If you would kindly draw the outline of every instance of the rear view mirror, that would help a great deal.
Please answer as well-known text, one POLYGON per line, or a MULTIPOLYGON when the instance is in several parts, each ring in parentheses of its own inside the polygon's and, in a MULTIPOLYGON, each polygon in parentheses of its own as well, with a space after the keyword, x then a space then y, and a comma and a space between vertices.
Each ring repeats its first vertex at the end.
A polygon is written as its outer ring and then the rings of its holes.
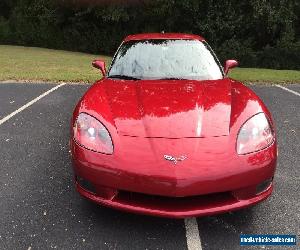
POLYGON ((231 69, 237 66, 238 66, 238 62, 236 60, 232 60, 232 59, 230 60, 226 60, 224 70, 225 75, 227 75, 229 71, 229 69, 231 69))
POLYGON ((101 60, 95 60, 92 62, 92 66, 96 68, 101 70, 103 76, 107 75, 106 74, 106 69, 105 62, 101 60))

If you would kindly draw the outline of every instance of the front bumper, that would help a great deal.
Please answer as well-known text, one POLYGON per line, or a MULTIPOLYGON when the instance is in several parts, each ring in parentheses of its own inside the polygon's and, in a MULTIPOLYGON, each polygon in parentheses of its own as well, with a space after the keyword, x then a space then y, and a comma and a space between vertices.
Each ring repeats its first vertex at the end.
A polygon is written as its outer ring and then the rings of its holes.
POLYGON ((138 166, 134 169, 131 164, 126 164, 119 155, 111 156, 96 153, 83 148, 71 141, 72 158, 77 190, 81 195, 99 204, 126 211, 157 216, 176 218, 181 218, 195 216, 205 216, 240 209, 262 201, 271 195, 273 188, 273 178, 276 166, 277 150, 275 142, 265 150, 244 156, 232 156, 225 151, 216 161, 226 163, 227 167, 219 167, 216 163, 212 165, 212 160, 201 156, 203 161, 198 169, 184 164, 177 168, 162 165, 152 167, 138 166), (90 184, 82 185, 81 179, 90 184))
POLYGON ((76 180, 76 189, 82 196, 92 201, 105 206, 128 212, 156 216, 174 218, 179 218, 207 216, 227 212, 236 210, 250 206, 262 201, 269 197, 271 195, 273 188, 273 184, 271 183, 264 192, 241 200, 235 197, 233 193, 229 192, 180 198, 182 197, 175 198, 154 196, 136 193, 124 192, 117 192, 117 194, 112 197, 103 197, 84 189, 76 180))

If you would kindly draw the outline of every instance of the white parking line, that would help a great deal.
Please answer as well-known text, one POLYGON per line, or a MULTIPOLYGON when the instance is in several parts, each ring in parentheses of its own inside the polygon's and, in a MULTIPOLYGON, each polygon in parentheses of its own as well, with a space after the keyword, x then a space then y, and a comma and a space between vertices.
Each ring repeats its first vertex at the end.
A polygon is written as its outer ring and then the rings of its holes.
POLYGON ((201 242, 199 233, 198 226, 196 218, 187 218, 183 221, 185 222, 186 234, 187 244, 188 250, 202 250, 201 242))
POLYGON ((287 88, 280 85, 274 85, 277 87, 289 92, 294 94, 298 96, 300 96, 300 93, 297 92, 293 90, 287 88))
POLYGON ((21 112, 32 105, 36 102, 38 101, 52 92, 65 85, 66 85, 66 83, 62 83, 62 84, 56 86, 45 92, 31 101, 26 104, 22 106, 18 109, 6 116, 0 120, 0 125, 1 125, 17 114, 21 112))

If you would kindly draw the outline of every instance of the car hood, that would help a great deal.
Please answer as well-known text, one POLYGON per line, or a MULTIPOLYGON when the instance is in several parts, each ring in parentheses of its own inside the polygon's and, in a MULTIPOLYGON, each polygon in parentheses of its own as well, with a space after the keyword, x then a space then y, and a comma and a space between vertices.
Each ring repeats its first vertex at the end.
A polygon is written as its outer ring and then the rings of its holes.
POLYGON ((103 89, 101 98, 105 98, 110 110, 112 120, 119 134, 126 136, 156 138, 188 138, 218 136, 225 136, 229 134, 231 106, 231 81, 227 79, 203 81, 187 80, 148 80, 132 81, 104 79, 98 86, 103 89))

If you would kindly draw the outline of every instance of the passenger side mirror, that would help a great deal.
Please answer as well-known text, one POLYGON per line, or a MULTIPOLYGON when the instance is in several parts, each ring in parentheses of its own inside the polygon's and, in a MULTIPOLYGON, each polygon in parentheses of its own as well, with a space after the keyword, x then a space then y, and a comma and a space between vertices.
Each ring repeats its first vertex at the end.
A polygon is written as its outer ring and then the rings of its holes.
POLYGON ((238 66, 238 62, 235 60, 226 60, 224 70, 225 75, 227 75, 229 71, 229 69, 231 69, 238 66))
POLYGON ((105 62, 101 60, 95 60, 92 62, 92 66, 96 68, 101 70, 103 76, 107 75, 106 74, 106 69, 105 62))

